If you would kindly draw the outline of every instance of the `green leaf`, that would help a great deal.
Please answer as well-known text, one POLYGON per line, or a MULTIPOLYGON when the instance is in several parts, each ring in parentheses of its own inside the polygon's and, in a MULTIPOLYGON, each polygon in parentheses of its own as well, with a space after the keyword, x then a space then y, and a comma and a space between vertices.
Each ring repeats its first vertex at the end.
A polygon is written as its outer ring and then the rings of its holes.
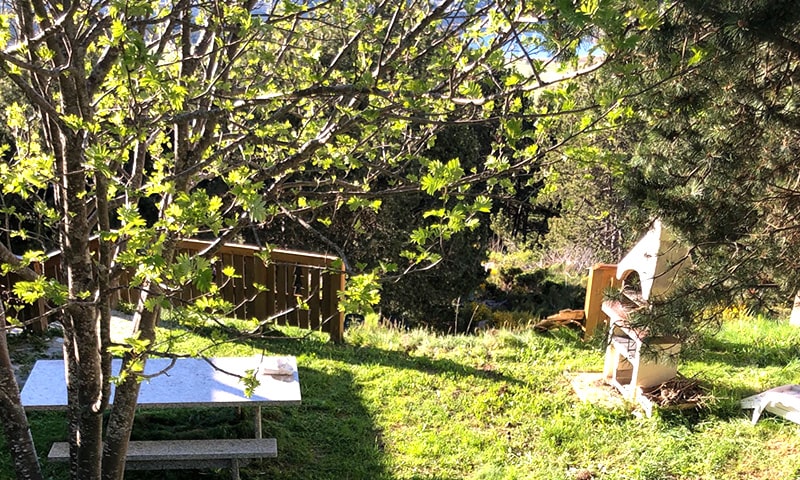
POLYGON ((230 265, 227 265, 223 267, 222 272, 226 277, 233 278, 241 278, 241 276, 236 274, 236 271, 234 266, 230 265))

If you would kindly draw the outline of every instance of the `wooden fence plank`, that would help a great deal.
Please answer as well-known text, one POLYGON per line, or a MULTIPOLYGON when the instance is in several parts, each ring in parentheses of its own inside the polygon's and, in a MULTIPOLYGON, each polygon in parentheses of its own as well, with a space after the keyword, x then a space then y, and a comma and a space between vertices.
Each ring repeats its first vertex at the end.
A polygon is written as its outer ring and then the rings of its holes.
POLYGON ((267 316, 273 316, 277 313, 276 298, 276 274, 276 266, 274 262, 270 262, 270 264, 266 266, 267 276, 266 287, 267 285, 266 298, 267 316))
POLYGON ((310 269, 310 279, 309 286, 310 294, 308 299, 310 323, 310 328, 314 330, 319 330, 321 323, 320 319, 321 313, 321 270, 317 268, 310 269))
MULTIPOLYGON (((310 294, 309 287, 309 268, 305 266, 301 266, 296 268, 299 272, 300 280, 300 290, 298 293, 307 308, 310 294)), ((304 308, 298 311, 298 322, 300 328, 308 329, 310 325, 309 318, 310 311, 306 308, 304 308)))
POLYGON ((219 255, 220 261, 217 266, 218 270, 217 280, 219 283, 221 293, 224 299, 235 305, 236 303, 234 288, 233 283, 233 279, 223 273, 223 270, 233 266, 233 255, 228 253, 219 255))
MULTIPOLYGON (((254 317, 262 321, 272 317, 278 312, 292 311, 275 319, 278 324, 292 324, 303 328, 322 329, 329 332, 333 341, 342 341, 343 314, 338 311, 338 293, 344 286, 344 271, 331 271, 330 266, 338 259, 328 255, 276 249, 270 250, 271 259, 267 266, 255 256, 265 251, 257 246, 228 244, 218 246, 212 242, 196 240, 180 240, 178 244, 179 252, 197 256, 204 251, 217 255, 213 265, 215 283, 219 286, 222 297, 235 306, 233 314, 238 318, 254 317), (240 278, 230 278, 222 274, 224 267, 231 267, 240 278), (308 304, 308 309, 297 309, 297 294, 308 304), (255 283, 263 285, 267 291, 257 291, 255 283)), ((109 292, 117 304, 121 302, 132 303, 135 299, 135 290, 128 287, 132 273, 123 270, 117 276, 113 290, 109 292)), ((60 252, 53 252, 43 265, 39 266, 41 273, 49 278, 61 279, 60 252)), ((201 294, 193 284, 189 284, 177 294, 183 304, 196 298, 201 294)), ((20 312, 21 319, 35 318, 48 309, 43 301, 30 308, 30 312, 20 312)), ((16 281, 7 277, 0 277, 0 287, 10 290, 16 281)), ((95 240, 91 248, 96 251, 98 245, 95 240)))
POLYGON ((246 319, 246 304, 247 298, 245 294, 244 280, 246 277, 245 267, 244 263, 245 257, 241 255, 232 255, 232 261, 236 274, 233 284, 234 288, 234 304, 237 306, 234 312, 234 316, 239 319, 246 319))
POLYGON ((343 341, 344 337, 344 313, 338 311, 338 292, 344 290, 345 284, 344 266, 340 265, 338 273, 331 264, 330 268, 323 277, 323 321, 327 323, 323 326, 323 330, 329 333, 332 341, 339 343, 343 341))
POLYGON ((251 309, 247 313, 260 321, 264 321, 268 318, 267 297, 267 293, 261 289, 267 286, 267 269, 261 259, 253 258, 253 288, 254 296, 251 309), (255 284, 258 284, 260 287, 256 289, 255 284))
POLYGON ((253 256, 243 256, 244 264, 244 271, 243 278, 244 294, 246 299, 245 308, 245 318, 250 319, 255 318, 255 299, 258 293, 258 291, 255 285, 256 281, 255 276, 255 265, 261 261, 253 256))
POLYGON ((295 265, 287 266, 287 307, 289 311, 287 315, 287 323, 292 326, 299 326, 299 317, 297 296, 299 293, 299 268, 295 265))
MULTIPOLYGON (((284 264, 276 265, 276 287, 275 291, 276 299, 276 313, 285 312, 289 304, 288 297, 290 294, 288 290, 287 280, 288 274, 288 266, 284 264)), ((286 325, 287 321, 287 317, 285 313, 276 318, 279 325, 286 325)))

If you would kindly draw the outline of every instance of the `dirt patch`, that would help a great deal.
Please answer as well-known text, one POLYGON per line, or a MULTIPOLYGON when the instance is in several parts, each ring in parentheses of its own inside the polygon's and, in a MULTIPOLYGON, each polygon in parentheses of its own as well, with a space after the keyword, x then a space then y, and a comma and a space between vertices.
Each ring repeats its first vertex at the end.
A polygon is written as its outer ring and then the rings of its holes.
POLYGON ((576 394, 581 401, 610 408, 613 408, 625 405, 625 401, 612 386, 605 383, 602 372, 582 372, 568 375, 569 380, 576 394))

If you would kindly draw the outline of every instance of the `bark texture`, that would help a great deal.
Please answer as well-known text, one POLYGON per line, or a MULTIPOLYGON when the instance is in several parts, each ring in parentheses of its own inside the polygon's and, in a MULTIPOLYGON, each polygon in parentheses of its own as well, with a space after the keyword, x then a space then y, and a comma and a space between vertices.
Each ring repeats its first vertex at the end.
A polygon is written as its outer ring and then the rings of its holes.
POLYGON ((21 405, 19 388, 14 375, 7 342, 6 327, 6 320, 4 307, 0 301, 0 418, 5 439, 14 462, 14 467, 17 480, 43 480, 39 463, 26 415, 21 405))

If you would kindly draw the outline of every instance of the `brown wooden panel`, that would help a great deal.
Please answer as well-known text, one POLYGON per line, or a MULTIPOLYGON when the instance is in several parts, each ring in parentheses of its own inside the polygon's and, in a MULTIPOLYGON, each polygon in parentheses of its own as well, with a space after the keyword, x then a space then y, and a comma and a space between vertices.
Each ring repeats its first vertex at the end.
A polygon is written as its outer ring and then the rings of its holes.
POLYGON ((294 265, 290 265, 287 269, 287 279, 288 283, 287 288, 288 292, 287 299, 287 308, 290 310, 287 315, 287 324, 294 326, 299 326, 299 315, 297 297, 300 290, 300 281, 299 277, 300 269, 294 265))
POLYGON ((128 303, 133 303, 133 301, 136 296, 136 292, 131 291, 130 285, 131 275, 129 271, 125 270, 120 273, 118 278, 119 290, 119 295, 120 301, 128 303))
POLYGON ((344 341, 344 317, 345 313, 338 308, 339 300, 339 292, 345 291, 346 283, 345 266, 341 264, 333 282, 333 288, 331 292, 331 296, 328 301, 330 302, 332 311, 335 312, 334 319, 331 323, 330 337, 333 342, 340 343, 344 341))
POLYGON ((608 316, 601 311, 604 293, 606 289, 620 286, 622 282, 616 279, 616 265, 612 264, 595 264, 590 270, 585 299, 584 318, 584 340, 588 340, 592 338, 597 328, 607 324, 608 320, 608 316))
POLYGON ((330 269, 323 275, 323 320, 327 322, 323 326, 323 331, 327 331, 330 335, 331 340, 338 343, 343 341, 344 325, 344 313, 338 311, 338 292, 344 290, 345 284, 345 279, 344 268, 342 265, 339 272, 330 269))
MULTIPOLYGON (((283 312, 286 310, 289 304, 287 298, 290 294, 287 283, 288 271, 288 266, 276 264, 276 287, 275 291, 276 301, 276 314, 283 312)), ((277 319, 277 323, 281 325, 285 325, 287 320, 286 314, 281 314, 277 319)))
POLYGON ((237 307, 234 312, 234 316, 239 319, 246 319, 246 309, 245 304, 247 299, 245 295, 244 278, 245 269, 244 264, 244 256, 240 255, 233 255, 232 258, 234 267, 238 278, 234 278, 234 303, 237 307))
MULTIPOLYGON (((220 288, 223 298, 235 305, 245 300, 249 302, 235 309, 235 316, 245 319, 247 315, 263 320, 297 305, 295 294, 301 295, 310 308, 306 311, 295 311, 290 314, 294 319, 291 323, 300 325, 306 328, 322 328, 330 333, 333 341, 342 341, 343 314, 338 311, 338 292, 344 288, 344 272, 324 273, 321 269, 328 268, 337 258, 329 255, 277 249, 271 250, 271 263, 266 266, 254 256, 265 250, 258 246, 227 244, 217 246, 212 242, 196 240, 179 240, 178 249, 194 256, 213 246, 208 252, 217 255, 214 279, 220 288), (242 278, 228 280, 221 272, 225 266, 232 266, 242 278), (265 285, 268 291, 258 293, 253 286, 253 282, 265 285)), ((122 272, 117 279, 117 284, 113 295, 125 303, 134 303, 138 297, 138 290, 127 287, 131 277, 130 272, 122 272)), ((62 281, 60 252, 53 251, 41 267, 42 273, 47 277, 62 281)), ((183 301, 189 301, 201 294, 191 283, 178 294, 183 301)), ((0 277, 0 285, 4 280, 8 289, 13 288, 13 280, 0 277)), ((97 251, 97 242, 95 238, 90 247, 93 253, 97 251)), ((286 315, 277 319, 278 323, 285 324, 287 320, 286 315)), ((40 314, 31 311, 23 315, 29 318, 40 314)))
POLYGON ((61 267, 61 259, 60 254, 56 254, 51 256, 45 261, 44 268, 44 273, 48 278, 52 278, 61 281, 60 269, 61 267))
POLYGON ((277 263, 288 263, 301 264, 311 266, 323 267, 330 263, 335 257, 310 253, 282 250, 275 249, 271 251, 271 259, 277 263))
POLYGON ((309 306, 310 328, 316 330, 320 329, 321 301, 321 278, 320 276, 321 270, 317 268, 310 269, 310 280, 309 285, 310 295, 308 301, 309 306))
MULTIPOLYGON (((253 287, 254 298, 251 304, 251 308, 248 310, 248 314, 260 321, 264 321, 268 318, 267 297, 267 293, 259 290, 253 287)), ((260 259, 253 258, 253 269, 252 274, 253 280, 253 284, 260 284, 262 287, 267 286, 267 268, 260 259)))
POLYGON ((220 282, 221 292, 222 297, 229 302, 235 305, 235 296, 233 279, 223 274, 222 270, 229 266, 233 266, 233 255, 229 254, 223 254, 218 256, 220 257, 218 281, 220 282))
POLYGON ((330 292, 332 288, 333 279, 330 272, 325 272, 322 276, 322 297, 321 301, 322 307, 322 312, 321 316, 322 323, 321 328, 323 332, 330 332, 330 324, 333 315, 331 307, 331 303, 329 300, 330 292))
MULTIPOLYGON (((311 266, 325 266, 337 258, 329 255, 278 249, 272 249, 271 253, 273 261, 280 263, 294 263, 303 264, 311 266)), ((227 243, 218 247, 217 254, 231 254, 248 256, 252 256, 263 251, 261 247, 252 245, 234 244, 227 243)), ((189 240, 185 239, 178 242, 178 247, 196 251, 201 251, 211 246, 213 242, 198 240, 189 240)))
MULTIPOLYGON (((299 274, 299 290, 297 293, 303 301, 307 304, 310 295, 309 282, 309 268, 305 266, 301 266, 296 268, 299 274)), ((298 320, 298 325, 302 328, 308 329, 310 327, 309 318, 309 309, 302 309, 297 312, 298 320)))
POLYGON ((276 296, 276 266, 274 263, 270 263, 266 268, 267 277, 266 284, 267 288, 266 295, 266 300, 267 316, 273 316, 277 313, 276 296))
POLYGON ((254 266, 257 260, 252 256, 242 256, 243 262, 242 283, 244 290, 245 305, 244 303, 245 317, 243 318, 254 318, 254 299, 257 292, 254 286, 255 280, 255 275, 254 266))

